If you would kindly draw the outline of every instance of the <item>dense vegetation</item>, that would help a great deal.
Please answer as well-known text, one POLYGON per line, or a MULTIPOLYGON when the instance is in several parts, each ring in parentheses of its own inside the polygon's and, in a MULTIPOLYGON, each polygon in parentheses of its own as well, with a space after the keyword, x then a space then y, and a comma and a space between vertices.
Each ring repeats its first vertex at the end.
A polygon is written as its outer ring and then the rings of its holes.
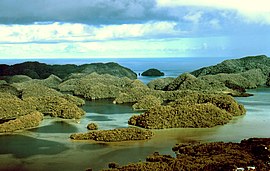
POLYGON ((106 64, 100 63, 85 64, 79 66, 71 64, 61 65, 49 65, 44 63, 34 62, 26 62, 22 63, 13 65, 3 65, 5 64, 0 65, 0 75, 2 78, 6 78, 2 76, 25 75, 26 75, 34 79, 43 79, 47 78, 52 74, 57 76, 63 79, 67 77, 72 73, 80 73, 87 74, 95 72, 99 74, 108 74, 113 75, 119 77, 127 77, 131 79, 136 79, 137 77, 136 73, 135 73, 131 70, 120 65, 116 63, 111 62, 106 64))
POLYGON ((129 164, 125 166, 120 166, 116 164, 110 164, 111 168, 106 170, 115 171, 136 170, 147 171, 151 170, 152 171, 161 170, 168 171, 181 170, 204 171, 223 171, 234 170, 238 168, 244 169, 246 170, 250 169, 254 169, 262 171, 266 171, 270 170, 269 160, 270 154, 270 138, 253 138, 241 141, 241 143, 229 143, 219 142, 200 144, 179 144, 171 149, 176 153, 176 158, 169 155, 161 155, 157 152, 147 157, 145 162, 133 163, 129 164))
POLYGON ((97 141, 114 142, 124 141, 139 140, 145 140, 150 139, 153 135, 154 134, 150 131, 137 128, 120 128, 118 129, 108 130, 104 130, 92 131, 85 133, 81 133, 73 134, 69 137, 72 139, 77 140, 93 140, 97 141))
POLYGON ((222 125, 228 123, 232 118, 232 116, 236 116, 244 114, 245 110, 243 106, 238 104, 233 98, 227 95, 221 94, 212 94, 198 93, 194 92, 189 94, 184 95, 180 98, 173 102, 172 102, 165 106, 156 106, 148 110, 144 113, 140 115, 135 115, 130 118, 129 124, 139 126, 144 128, 153 129, 176 128, 191 128, 212 127, 218 125, 222 125))
POLYGON ((140 75, 144 76, 164 76, 164 73, 158 70, 159 69, 152 68, 150 69, 149 69, 145 71, 140 75))

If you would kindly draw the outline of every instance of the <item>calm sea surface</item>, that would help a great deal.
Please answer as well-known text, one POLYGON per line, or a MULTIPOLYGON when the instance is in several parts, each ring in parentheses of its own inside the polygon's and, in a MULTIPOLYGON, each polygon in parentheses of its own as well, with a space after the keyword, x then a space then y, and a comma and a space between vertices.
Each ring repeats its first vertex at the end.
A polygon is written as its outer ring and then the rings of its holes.
MULTIPOLYGON (((128 127, 127 120, 135 113, 129 105, 115 105, 109 100, 99 100, 85 103, 87 104, 82 108, 88 113, 79 120, 66 120, 55 118, 45 118, 39 128, 7 135, 0 135, 0 170, 47 170, 60 170, 75 171, 84 170, 90 167, 96 170, 105 168, 109 162, 116 162, 120 164, 126 164, 130 162, 134 162, 143 161, 147 155, 157 151, 163 154, 169 154, 174 155, 171 150, 172 146, 177 143, 201 141, 202 142, 221 141, 230 142, 238 142, 243 139, 253 137, 270 137, 270 88, 259 88, 255 90, 249 90, 254 96, 242 98, 236 98, 240 103, 244 104, 247 111, 246 115, 235 118, 229 123, 223 126, 218 126, 213 128, 193 129, 178 129, 156 130, 154 138, 148 141, 142 141, 118 143, 102 143, 83 141, 73 141, 69 139, 69 134, 77 132, 87 132, 86 125, 90 122, 94 122, 98 123, 100 129, 109 129, 123 127, 128 127)), ((95 62, 103 62, 115 61, 137 72, 141 72, 149 68, 157 68, 165 72, 166 76, 170 76, 175 77, 181 73, 191 71, 198 68, 218 63, 224 59, 203 58, 183 59, 156 59, 128 59, 86 61, 83 59, 79 60, 69 59, 66 61, 53 59, 41 60, 43 62, 54 64, 74 63, 79 64, 95 62)), ((16 63, 19 61, 0 60, 0 63, 16 63)), ((146 77, 140 77, 141 81, 148 82, 150 79, 146 77)))

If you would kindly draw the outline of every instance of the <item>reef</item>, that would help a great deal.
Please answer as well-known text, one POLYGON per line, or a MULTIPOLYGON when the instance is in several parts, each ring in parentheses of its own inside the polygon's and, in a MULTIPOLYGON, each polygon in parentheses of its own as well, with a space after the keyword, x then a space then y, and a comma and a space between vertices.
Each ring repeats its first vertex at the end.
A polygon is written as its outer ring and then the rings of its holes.
POLYGON ((140 140, 145 140, 150 139, 153 135, 153 134, 151 131, 137 128, 118 128, 120 129, 106 130, 102 130, 92 131, 85 133, 79 133, 73 134, 69 137, 72 139, 77 140, 92 140, 96 141, 113 142, 127 141, 140 140))
POLYGON ((177 170, 214 171, 237 170, 235 169, 248 170, 257 170, 266 171, 270 170, 269 160, 270 156, 270 138, 252 138, 247 140, 243 140, 239 143, 227 143, 221 142, 205 143, 185 144, 181 144, 175 145, 172 149, 175 153, 177 157, 173 157, 169 155, 162 155, 157 152, 147 157, 145 162, 132 163, 124 166, 115 165, 109 169, 104 169, 107 171, 114 171, 135 170, 150 171, 163 170, 170 171, 177 170))
POLYGON ((150 69, 149 69, 145 71, 140 75, 144 76, 164 76, 164 73, 157 69, 153 68, 152 68, 150 69))

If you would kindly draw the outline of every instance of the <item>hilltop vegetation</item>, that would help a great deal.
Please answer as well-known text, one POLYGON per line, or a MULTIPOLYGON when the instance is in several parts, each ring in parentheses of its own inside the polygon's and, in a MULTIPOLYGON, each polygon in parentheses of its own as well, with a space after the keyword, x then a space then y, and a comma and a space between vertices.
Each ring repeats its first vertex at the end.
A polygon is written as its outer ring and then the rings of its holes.
POLYGON ((269 85, 270 69, 270 58, 266 56, 262 55, 260 56, 253 56, 236 59, 226 60, 216 65, 199 69, 192 72, 190 73, 192 74, 198 78, 205 80, 217 80, 223 83, 227 83, 236 85, 245 88, 255 88, 262 85, 269 85))
POLYGON ((159 69, 152 68, 150 69, 149 69, 145 71, 140 75, 144 76, 164 76, 164 73, 158 70, 159 69))
POLYGON ((2 78, 6 78, 3 76, 25 75, 33 79, 43 79, 47 78, 52 74, 62 79, 63 79, 67 78, 70 74, 74 73, 78 73, 87 74, 95 72, 99 74, 108 74, 113 75, 119 77, 127 77, 131 79, 136 79, 137 77, 136 73, 135 73, 131 70, 116 63, 111 62, 109 63, 96 63, 80 65, 78 66, 73 64, 57 65, 49 65, 44 63, 34 62, 26 62, 22 63, 13 65, 3 65, 5 64, 0 65, 0 75, 2 78))

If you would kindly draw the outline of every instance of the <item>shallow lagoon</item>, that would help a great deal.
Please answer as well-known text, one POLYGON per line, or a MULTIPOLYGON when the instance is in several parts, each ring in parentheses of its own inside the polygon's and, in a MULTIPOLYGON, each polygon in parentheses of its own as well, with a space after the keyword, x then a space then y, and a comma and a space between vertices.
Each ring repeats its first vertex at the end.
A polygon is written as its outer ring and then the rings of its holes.
POLYGON ((234 118, 229 124, 212 128, 196 129, 178 129, 156 130, 154 138, 148 141, 127 142, 119 143, 102 143, 82 141, 73 141, 69 139, 69 135, 74 132, 87 132, 86 125, 90 122, 94 122, 98 123, 100 129, 108 129, 128 126, 127 119, 135 113, 129 105, 115 105, 109 100, 101 100, 89 102, 83 107, 88 113, 80 120, 68 120, 45 118, 40 127, 31 130, 19 132, 15 134, 0 136, 0 170, 5 170, 9 167, 9 170, 84 170, 89 167, 98 170, 106 167, 108 163, 113 161, 122 164, 144 160, 146 156, 158 150, 161 154, 169 154, 173 155, 171 149, 174 144, 184 142, 194 142, 198 141, 207 142, 213 141, 238 142, 243 139, 253 137, 270 137, 270 88, 259 88, 254 90, 248 90, 255 96, 240 98, 236 98, 240 103, 244 104, 247 111, 246 115, 234 118))

